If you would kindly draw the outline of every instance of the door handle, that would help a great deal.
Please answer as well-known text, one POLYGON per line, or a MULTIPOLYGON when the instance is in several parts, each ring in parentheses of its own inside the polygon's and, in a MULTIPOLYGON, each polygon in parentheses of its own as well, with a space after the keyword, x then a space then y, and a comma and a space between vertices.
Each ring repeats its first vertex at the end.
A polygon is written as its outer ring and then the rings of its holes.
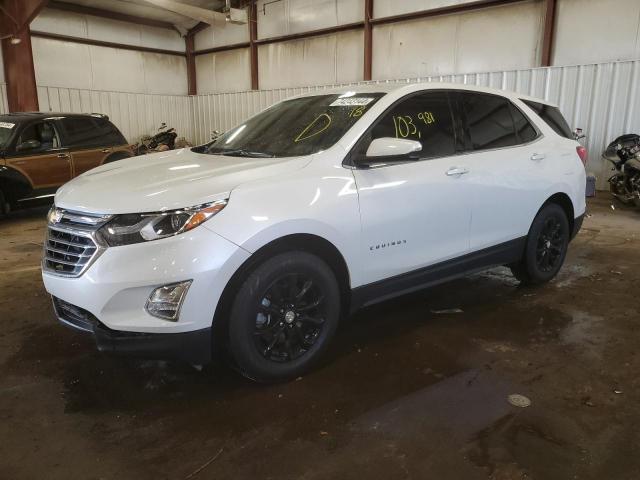
POLYGON ((465 174, 469 172, 469 170, 465 167, 451 167, 450 169, 446 171, 446 175, 451 176, 457 176, 465 174))
POLYGON ((69 155, 66 153, 60 153, 56 155, 58 156, 56 157, 61 158, 68 158, 69 155))
POLYGON ((542 160, 546 158, 546 154, 540 153, 533 153, 530 158, 534 161, 538 161, 542 160))
POLYGON ((107 148, 108 149, 103 149, 102 148, 101 153, 110 153, 111 149, 107 148))

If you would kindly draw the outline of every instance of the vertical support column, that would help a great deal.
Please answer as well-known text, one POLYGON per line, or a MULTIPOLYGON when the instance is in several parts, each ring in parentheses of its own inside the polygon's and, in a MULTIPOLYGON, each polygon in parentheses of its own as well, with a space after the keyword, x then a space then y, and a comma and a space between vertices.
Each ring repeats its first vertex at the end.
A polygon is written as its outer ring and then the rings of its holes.
POLYGON ((372 79, 372 27, 371 20, 373 16, 373 4, 374 0, 365 0, 364 23, 364 65, 363 80, 367 81, 372 79))
POLYGON ((249 8, 249 19, 248 26, 249 24, 250 52, 251 87, 254 90, 259 90, 258 58, 258 45, 256 44, 257 36, 257 7, 256 2, 252 2, 249 8))
POLYGON ((556 13, 557 7, 556 0, 544 0, 544 12, 545 18, 544 23, 543 40, 541 60, 541 66, 545 67, 551 65, 554 43, 554 35, 556 19, 556 13))
POLYGON ((7 94, 10 111, 38 111, 38 101, 30 33, 29 28, 30 23, 46 4, 46 0, 6 0, 0 3, 0 35, 2 40, 3 65, 7 87, 7 94))
POLYGON ((20 32, 9 38, 2 39, 2 49, 5 78, 7 89, 8 104, 10 112, 28 111, 38 111, 39 109, 32 51, 31 38, 29 29, 25 28, 20 32), (19 40, 19 43, 12 43, 12 38, 15 42, 19 40))
POLYGON ((188 95, 196 95, 197 93, 196 64, 195 61, 194 49, 194 40, 195 34, 189 32, 185 37, 185 44, 187 73, 188 91, 188 95))

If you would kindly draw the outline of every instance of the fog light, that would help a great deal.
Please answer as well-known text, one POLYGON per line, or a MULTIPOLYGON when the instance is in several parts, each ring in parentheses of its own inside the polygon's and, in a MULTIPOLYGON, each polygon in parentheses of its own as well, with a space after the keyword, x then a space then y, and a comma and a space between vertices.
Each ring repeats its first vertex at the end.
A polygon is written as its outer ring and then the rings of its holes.
POLYGON ((181 307, 192 280, 182 282, 163 286, 154 290, 149 297, 145 306, 146 311, 151 315, 166 320, 177 321, 178 319, 181 307))

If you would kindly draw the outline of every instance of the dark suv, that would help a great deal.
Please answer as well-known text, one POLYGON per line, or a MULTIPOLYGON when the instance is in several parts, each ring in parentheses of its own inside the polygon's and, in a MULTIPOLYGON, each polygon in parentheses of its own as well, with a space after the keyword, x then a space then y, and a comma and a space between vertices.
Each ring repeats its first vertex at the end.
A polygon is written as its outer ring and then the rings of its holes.
POLYGON ((98 114, 34 113, 14 113, 0 116, 0 216, 8 213, 10 209, 42 202, 50 201, 58 187, 86 171, 105 163, 133 156, 132 148, 117 128, 111 123, 106 115, 98 114))

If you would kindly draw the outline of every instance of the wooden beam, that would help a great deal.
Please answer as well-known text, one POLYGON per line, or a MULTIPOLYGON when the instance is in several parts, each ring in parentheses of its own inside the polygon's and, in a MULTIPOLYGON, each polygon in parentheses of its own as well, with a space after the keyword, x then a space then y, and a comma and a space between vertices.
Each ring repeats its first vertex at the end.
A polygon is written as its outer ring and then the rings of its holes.
POLYGON ((364 15, 364 65, 363 80, 367 81, 372 79, 372 27, 371 20, 373 17, 374 0, 365 0, 364 15))
POLYGON ((9 110, 11 112, 38 111, 39 109, 31 42, 31 38, 28 28, 22 30, 11 38, 6 38, 2 40, 2 49, 5 79, 7 86, 7 94, 9 110), (12 44, 12 38, 21 42, 12 44))
POLYGON ((477 0, 472 2, 447 6, 397 15, 372 19, 371 22, 373 25, 377 25, 393 23, 422 18, 460 13, 492 7, 506 5, 525 1, 527 0, 477 0))
POLYGON ((168 29, 174 29, 174 25, 168 22, 116 12, 111 11, 98 8, 60 1, 55 0, 51 0, 47 7, 75 13, 84 14, 121 21, 168 29))
POLYGON ((64 35, 38 31, 32 31, 31 34, 33 37, 44 38, 68 42, 114 48, 120 49, 170 55, 186 57, 186 53, 178 51, 162 49, 111 42, 64 35))
POLYGON ((231 44, 199 50, 193 52, 194 56, 197 56, 206 54, 222 52, 232 50, 246 48, 250 48, 250 42, 243 42, 241 43, 231 44))
POLYGON ((206 23, 202 22, 199 22, 198 24, 193 27, 188 31, 188 35, 194 35, 210 27, 210 25, 206 23))
POLYGON ((365 22, 361 21, 326 28, 293 34, 286 35, 261 39, 258 39, 254 42, 259 45, 263 45, 273 43, 277 43, 292 40, 302 39, 345 31, 363 28, 365 22))
POLYGON ((10 111, 38 111, 37 89, 29 28, 30 23, 46 5, 47 0, 6 0, 1 4, 0 15, 0 31, 3 37, 2 42, 3 65, 7 87, 8 106, 10 111))
POLYGON ((543 40, 541 60, 541 66, 545 67, 551 65, 554 45, 554 38, 556 18, 557 6, 556 0, 544 0, 545 21, 544 22, 543 40))
POLYGON ((259 88, 258 54, 257 36, 257 6, 254 2, 249 8, 249 20, 248 24, 249 28, 249 36, 250 40, 249 44, 250 52, 250 60, 251 86, 252 90, 258 90, 259 88))
POLYGON ((194 51, 194 34, 189 33, 185 38, 185 44, 187 73, 188 91, 188 95, 197 95, 196 65, 194 51))

